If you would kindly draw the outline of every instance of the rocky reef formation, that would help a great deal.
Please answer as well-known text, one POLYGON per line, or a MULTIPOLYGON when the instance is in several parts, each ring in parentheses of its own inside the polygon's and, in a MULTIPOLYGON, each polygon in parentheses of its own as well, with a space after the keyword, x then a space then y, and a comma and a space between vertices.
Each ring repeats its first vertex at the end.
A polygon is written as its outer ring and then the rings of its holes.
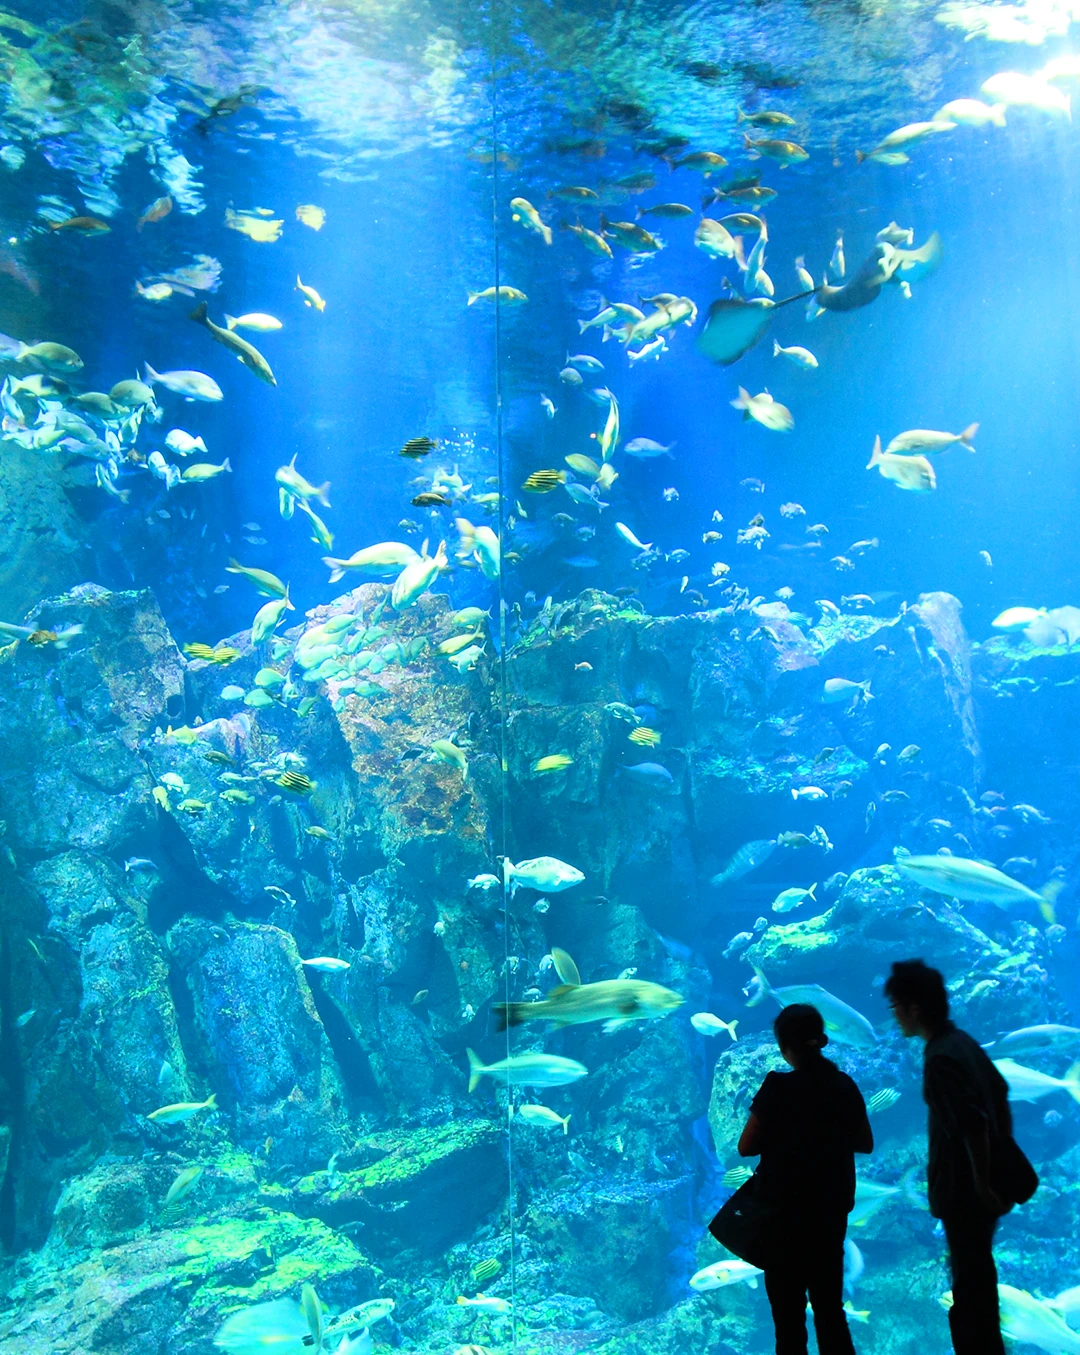
MULTIPOLYGON (((6 760, 0 778, 0 1238, 4 1251, 0 1331, 11 1354, 204 1355, 227 1312, 313 1284, 332 1307, 387 1294, 397 1305, 375 1338, 421 1350, 506 1343, 511 1318, 454 1302, 478 1290, 513 1298, 517 1326, 537 1347, 574 1337, 605 1351, 741 1350, 765 1337, 764 1297, 744 1286, 693 1296, 686 1279, 720 1254, 702 1224, 720 1200, 749 1098, 776 1057, 767 1029, 775 1003, 744 1011, 741 991, 757 968, 771 985, 817 982, 868 1015, 881 1036, 874 1047, 836 1051, 867 1092, 895 1087, 900 1098, 878 1117, 880 1147, 866 1171, 893 1193, 861 1228, 868 1266, 857 1306, 916 1317, 890 1321, 890 1352, 915 1352, 944 1283, 931 1222, 902 1181, 921 1158, 916 1060, 886 1024, 879 981, 898 952, 931 956, 950 974, 959 1019, 980 1032, 1067 1018, 1075 1002, 1075 931, 922 893, 892 867, 893 849, 1027 860, 1031 883, 1076 864, 1059 826, 979 799, 1034 741, 1062 769, 1071 758, 1075 656, 1009 639, 969 645, 955 598, 931 594, 893 619, 833 616, 812 629, 744 609, 657 619, 598 591, 540 611, 501 659, 458 673, 435 648, 449 627, 446 599, 434 594, 382 625, 399 655, 362 692, 313 681, 318 702, 226 700, 227 685, 256 691, 270 661, 285 675, 301 634, 334 618, 378 614, 386 589, 369 584, 308 615, 269 657, 241 634, 229 666, 182 656, 149 594, 80 587, 40 606, 40 625, 85 627, 69 650, 19 644, 0 651, 6 760), (538 1098, 570 1117, 566 1134, 507 1117, 505 1094, 485 1079, 469 1094, 467 1047, 489 1062, 507 1053, 490 1006, 552 987, 551 946, 570 952, 586 982, 632 971, 682 994, 681 1012, 621 1029, 524 1027, 512 1047, 564 1054, 585 1064, 590 1076, 538 1098), (468 885, 505 857, 557 856, 585 873, 581 886, 548 896, 468 885), (760 838, 781 843, 753 873, 714 882, 740 845, 760 838), (704 1008, 740 1022, 738 1041, 704 1039, 686 1019, 704 1008), (817 897, 787 916, 768 906, 782 887, 819 881, 817 897), (825 679, 869 680, 871 699, 822 702, 825 679), (215 1100, 175 1125, 146 1118, 159 1106, 215 1100), (189 1194, 165 1207, 168 1188, 191 1165, 204 1170, 189 1194), (464 752, 464 768, 430 752, 448 737, 464 752), (534 770, 538 759, 562 751, 573 761, 553 774, 534 770), (349 962, 340 973, 303 964, 320 955, 349 962), (652 748, 628 737, 639 723, 660 736, 652 748), (499 1265, 481 1284, 472 1275, 482 1261, 499 1265), (830 800, 791 796, 816 785, 830 800)), ((1046 1182, 1034 1204, 1005 1223, 1006 1279, 1047 1293, 1066 1287, 1043 1243, 1077 1230, 1076 1116, 1037 1106, 1017 1114, 1046 1182)), ((1008 784, 1010 798, 1046 802, 1046 786, 1008 784)))

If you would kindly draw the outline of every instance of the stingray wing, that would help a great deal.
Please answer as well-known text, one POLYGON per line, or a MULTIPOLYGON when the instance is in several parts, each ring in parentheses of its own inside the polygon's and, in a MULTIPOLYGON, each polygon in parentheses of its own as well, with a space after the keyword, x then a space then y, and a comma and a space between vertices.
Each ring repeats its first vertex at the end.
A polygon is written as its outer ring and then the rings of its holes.
POLYGON ((896 281, 902 280, 911 283, 932 275, 939 268, 943 258, 943 247, 940 235, 935 230, 922 247, 915 250, 896 249, 897 265, 890 279, 896 281))
POLYGON ((731 365, 758 342, 769 327, 776 306, 766 298, 756 298, 750 301, 730 297, 716 300, 710 308, 705 326, 697 340, 697 347, 709 360, 720 365, 731 365))

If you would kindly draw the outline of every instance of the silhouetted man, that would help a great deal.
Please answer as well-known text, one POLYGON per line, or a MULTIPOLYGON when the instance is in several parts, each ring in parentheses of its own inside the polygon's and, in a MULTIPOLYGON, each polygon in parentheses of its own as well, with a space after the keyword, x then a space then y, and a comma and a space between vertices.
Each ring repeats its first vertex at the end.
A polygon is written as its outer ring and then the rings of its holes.
POLYGON ((953 1299, 949 1320, 953 1346, 957 1355, 1005 1355, 1000 1325, 996 1269, 991 1248, 997 1219, 1008 1207, 991 1188, 990 1171, 994 1146, 1012 1135, 1007 1083, 980 1045, 951 1022, 943 975, 920 960, 894 963, 884 991, 903 1034, 925 1040, 923 1094, 929 1110, 928 1198, 931 1213, 942 1221, 949 1251, 953 1299))

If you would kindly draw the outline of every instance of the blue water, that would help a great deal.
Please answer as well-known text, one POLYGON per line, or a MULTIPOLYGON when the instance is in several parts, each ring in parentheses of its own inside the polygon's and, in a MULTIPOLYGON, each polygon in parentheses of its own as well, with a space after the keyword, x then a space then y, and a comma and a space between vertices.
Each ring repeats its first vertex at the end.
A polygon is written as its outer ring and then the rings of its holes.
MULTIPOLYGON (((88 1076, 65 1041, 97 1048, 79 947, 61 925, 71 900, 39 878, 61 855, 20 836, 26 785, 49 770, 25 754, 4 769, 0 804, 16 886, 10 929, 44 946, 53 966, 13 947, 0 970, 0 1233, 5 1249, 0 1330, 25 1355, 90 1340, 59 1299, 36 1328, 39 1294, 76 1263, 144 1265, 135 1252, 288 1210, 356 1243, 365 1263, 322 1270, 325 1238, 279 1245, 319 1261, 249 1294, 224 1263, 187 1318, 156 1309, 157 1350, 204 1353, 228 1314, 314 1286, 334 1312, 382 1295, 398 1307, 370 1324, 376 1348, 473 1349, 766 1350, 770 1331, 764 1293, 739 1284, 695 1296, 688 1279, 721 1255, 703 1229, 737 1160, 725 1134, 770 1066, 773 1002, 746 1007, 745 931, 784 968, 776 983, 819 982, 867 1015, 881 1036, 873 1052, 835 1048, 865 1093, 897 1088, 864 1175, 892 1186, 923 1154, 917 1054, 890 1027, 880 982, 913 945, 948 969, 960 1018, 982 1041, 1036 1022, 1080 1023, 1076 933, 1076 675, 1071 647, 994 636, 1005 608, 1080 605, 1077 551, 1080 157, 1073 121, 1013 106, 1006 126, 932 136, 900 167, 856 163, 855 153, 1008 68, 1034 72, 1069 43, 1011 46, 945 26, 929 10, 867 16, 778 5, 479 7, 262 6, 238 3, 15 14, 49 33, 3 31, 53 77, 48 97, 9 85, 0 138, 27 158, 3 175, 3 230, 18 265, 0 277, 0 332, 70 345, 85 360, 72 389, 102 391, 151 367, 212 374, 225 399, 193 405, 158 387, 161 420, 145 419, 134 448, 144 458, 174 426, 200 436, 233 473, 168 492, 137 457, 118 460, 126 504, 105 496, 76 447, 39 454, 42 484, 73 507, 75 565, 46 538, 34 580, 17 560, 37 489, 19 470, 0 553, 0 621, 47 623, 72 583, 149 592, 177 645, 228 640, 244 652, 236 667, 188 670, 184 693, 91 745, 137 752, 141 765, 107 783, 139 803, 106 845, 70 841, 136 909, 160 968, 130 990, 157 990, 179 1025, 192 1098, 219 1092, 221 1108, 164 1138, 144 1118, 166 1093, 121 1069, 113 1101, 86 1085, 98 1132, 50 1138, 48 1086, 88 1076), (692 243, 703 189, 755 170, 780 195, 765 211, 776 300, 798 292, 797 255, 819 282, 840 232, 850 277, 890 221, 944 243, 941 270, 858 311, 806 321, 802 300, 779 311, 767 337, 730 368, 711 364, 695 343, 734 263, 709 259, 692 243), (217 693, 271 663, 286 671, 306 612, 359 609, 390 638, 430 640, 387 703, 293 680, 320 701, 312 719, 227 705, 217 693), (275 472, 292 460, 313 485, 328 481, 334 558, 386 540, 448 547, 449 563, 415 608, 372 616, 394 575, 342 603, 360 574, 332 586, 305 516, 281 517, 275 472), (606 1036, 593 1024, 498 1033, 490 1004, 545 996, 556 983, 551 948, 569 951, 587 983, 633 973, 685 998, 673 1016, 606 1036), (945 901, 891 875, 824 883, 939 848, 1012 868, 1033 889, 1064 875, 1056 917, 945 901), (199 991, 166 932, 199 916, 231 937, 273 923, 290 955, 347 957, 350 977, 236 969, 237 998, 199 991), (234 765, 258 794, 247 838, 215 799, 205 820, 152 806, 148 789, 171 769, 199 787, 207 765, 163 731, 239 714, 248 720, 234 765), (285 1130, 294 1096, 244 1102, 245 1070, 214 1084, 216 1021, 244 1023, 266 1001, 266 1063, 299 1090, 318 1046, 334 1112, 285 1130), (491 1126, 493 1148, 390 1193, 365 1178, 355 1201, 331 1199, 337 1157, 347 1185, 419 1130, 491 1126), (522 1124, 491 1079, 466 1092, 469 1048, 489 1063, 527 1048, 580 1060, 590 1074, 574 1085, 511 1095, 571 1115, 568 1134, 522 1124), (631 364, 619 342, 577 327, 602 306, 667 292, 694 299, 697 324, 675 328, 659 361, 631 364), (522 488, 528 475, 597 450, 608 409, 585 394, 600 385, 616 397, 622 423, 603 511, 522 488), (873 444, 913 427, 956 432, 977 421, 975 447, 936 454, 937 491, 907 494, 866 467, 873 444), (641 219, 665 244, 654 256, 593 256, 560 223, 633 220, 637 208, 667 200, 694 207, 687 220, 641 219), (269 311, 281 332, 241 331, 271 362, 278 386, 259 383, 187 316, 204 299, 211 318, 269 311), (251 652, 255 591, 225 567, 233 556, 290 584, 289 645, 251 652), (790 111, 799 126, 775 132, 808 147, 809 163, 784 169, 744 153, 736 107, 790 111), (551 854, 587 877, 566 893, 467 890, 468 877, 551 854), (65 1224, 79 1192, 118 1172, 146 1173, 144 1215, 93 1206, 98 1232, 65 1224), (808 667, 786 672, 747 603, 788 589, 808 667), (221 261, 217 291, 150 304, 133 287, 202 253, 221 261), (709 882, 743 843, 820 826, 833 844, 786 847, 723 891, 709 882), (453 633, 445 609, 491 609, 477 670, 459 676, 433 648, 453 633), (931 647, 902 610, 927 593, 953 595, 967 636, 931 647), (293 752, 319 786, 309 799, 269 799, 256 769, 293 752), (663 135, 730 161, 708 182, 640 148, 663 135), (487 579, 459 547, 458 517, 499 533, 503 571, 487 579), (790 407, 794 430, 772 433, 731 407, 740 386, 790 407), (186 1214, 159 1217, 162 1182, 187 1163, 208 1173, 186 1214), (261 244, 223 226, 226 208, 269 208, 284 234, 261 244), (410 505, 440 466, 471 487, 447 508, 410 505), (871 678, 873 701, 823 707, 822 681, 871 678), (819 882, 817 901, 781 917, 769 907, 781 889, 819 882), (259 90, 237 113, 205 122, 195 112, 245 85, 259 90), (646 761, 667 769, 671 790, 635 787, 619 768, 646 761), (510 220, 519 195, 554 229, 551 246, 510 220), (738 1041, 693 1030, 693 1012, 739 1020, 738 1041), (655 748, 630 743, 612 702, 661 735, 655 748), (70 213, 107 219, 105 236, 47 230, 70 213), (772 341, 811 348, 820 366, 807 372, 772 354, 772 341), (558 374, 577 353, 605 364, 573 389, 558 374), (168 855, 159 892, 122 862, 168 855), (822 640, 823 598, 846 614, 837 650, 822 640), (496 284, 528 295, 513 309, 466 298, 496 284), (447 737, 468 753, 467 780, 430 750, 447 737), (641 461, 623 450, 637 437, 672 445, 672 455, 641 461), (657 185, 618 200, 609 183, 647 170, 657 185), (314 1047, 273 1022, 279 1008, 312 1023, 314 1047), (851 757, 851 794, 839 792, 826 744, 851 757), (136 232, 139 213, 170 190, 172 213, 136 232), (583 207, 551 195, 568 184, 609 194, 583 207), (507 1301, 506 1315, 454 1303, 483 1291, 507 1301), (956 712, 967 699, 979 747, 964 749, 956 712), (760 550, 735 540, 759 513, 768 534, 760 550), (419 462, 396 454, 419 435, 440 445, 419 462), (537 774, 535 759, 566 751, 570 770, 537 774), (299 203, 325 209, 319 232, 295 220, 299 203), (327 300, 322 314, 303 306, 297 276, 327 300), (646 560, 614 530, 617 521, 654 549, 646 560), (178 152, 193 166, 186 185, 163 167, 178 152), (792 801, 790 789, 828 787, 827 802, 792 801), (474 1283, 471 1267, 492 1257, 499 1275, 474 1283), (302 836, 312 824, 333 832, 325 849, 302 836), (860 642, 869 617, 897 624, 860 642), (51 966, 73 986, 49 996, 51 966), (269 881, 299 902, 266 902, 269 881)), ((945 1350, 943 1241, 908 1195, 856 1231, 867 1267, 853 1300, 860 1351, 945 1350)), ((1062 1090, 1016 1109, 1018 1133, 1045 1179, 1043 1193, 1002 1225, 1001 1282, 1046 1297, 1080 1283, 1072 1200, 1080 1157, 1080 1100, 1062 1090)), ((71 667, 107 650, 91 619, 84 638, 34 671, 28 641, 11 661, 12 726, 37 730, 44 690, 62 727, 84 731, 71 667)), ((93 1295, 110 1355, 149 1349, 106 1285, 93 1295)), ((132 1018, 130 1045, 147 1067, 164 1056, 132 1018)), ((1076 1053, 1023 1060, 1062 1078, 1076 1053)), ((1080 1349, 1058 1330, 1045 1351, 1080 1349)))

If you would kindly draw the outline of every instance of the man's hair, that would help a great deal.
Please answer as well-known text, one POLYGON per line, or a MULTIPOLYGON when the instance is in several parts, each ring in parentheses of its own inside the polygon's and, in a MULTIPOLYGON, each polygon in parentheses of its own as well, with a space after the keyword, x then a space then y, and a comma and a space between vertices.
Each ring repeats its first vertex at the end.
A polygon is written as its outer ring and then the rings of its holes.
POLYGON ((884 986, 885 996, 894 1003, 906 1007, 917 1005, 923 1022, 931 1029, 939 1028, 948 1020, 949 1012, 948 994, 943 976, 940 971, 929 966, 921 959, 893 963, 890 976, 884 986))
POLYGON ((800 1054, 811 1054, 819 1051, 828 1041, 822 1016, 817 1008, 808 1004, 792 1004, 783 1008, 774 1021, 773 1029, 779 1047, 800 1054))

